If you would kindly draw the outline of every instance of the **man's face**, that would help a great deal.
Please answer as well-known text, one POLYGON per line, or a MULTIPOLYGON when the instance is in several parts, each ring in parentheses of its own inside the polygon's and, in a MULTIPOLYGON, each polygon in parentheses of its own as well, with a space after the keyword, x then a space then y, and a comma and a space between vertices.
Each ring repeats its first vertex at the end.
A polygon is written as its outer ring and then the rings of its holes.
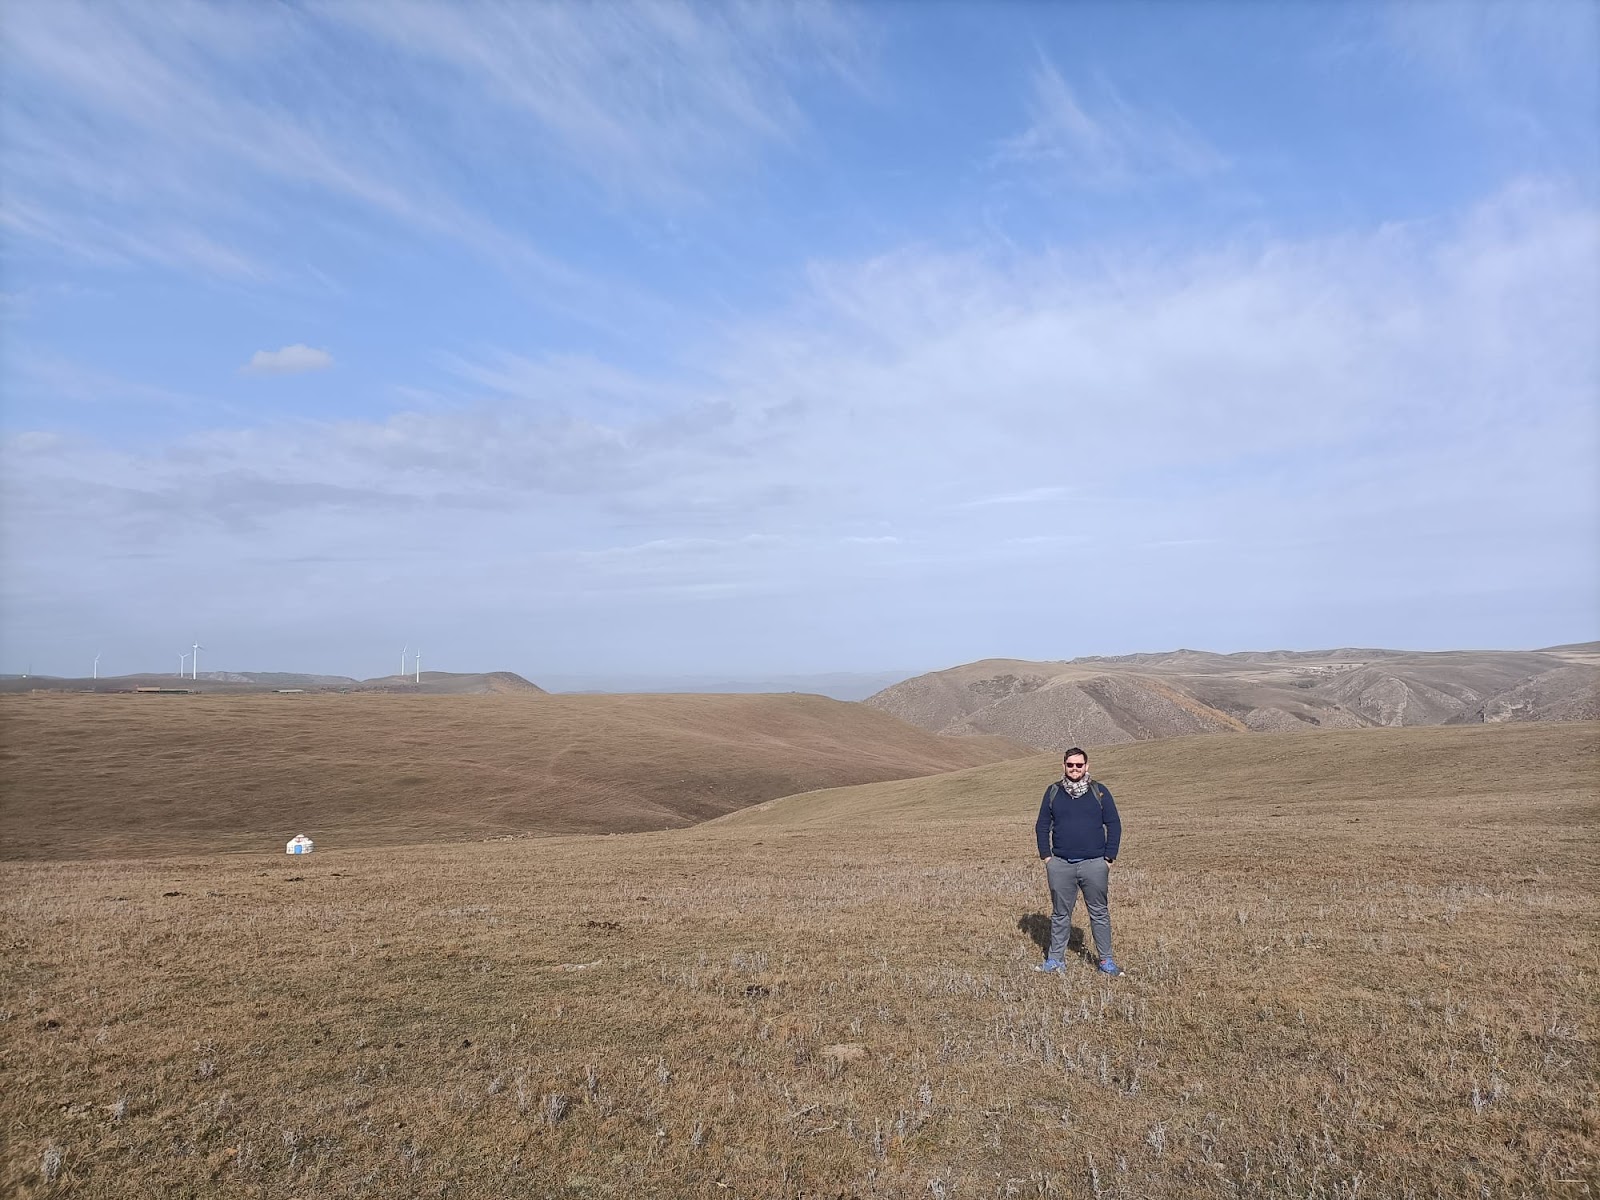
POLYGON ((1086 758, 1074 755, 1064 758, 1064 769, 1066 776, 1069 780, 1077 780, 1082 779, 1087 766, 1086 758))

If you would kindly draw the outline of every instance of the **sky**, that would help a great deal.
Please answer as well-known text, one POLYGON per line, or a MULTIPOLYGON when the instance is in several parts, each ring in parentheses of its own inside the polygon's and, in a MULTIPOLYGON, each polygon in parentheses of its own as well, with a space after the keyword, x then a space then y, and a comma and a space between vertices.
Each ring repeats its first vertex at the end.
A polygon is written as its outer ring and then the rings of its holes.
POLYGON ((0 671, 84 676, 167 670, 198 640, 206 669, 389 674, 409 646, 428 669, 578 676, 926 670, 989 657, 1051 659, 1169 649, 1529 648, 1600 637, 1600 6, 1585 2, 852 4, 134 3, 17 0, 0 31, 0 671))

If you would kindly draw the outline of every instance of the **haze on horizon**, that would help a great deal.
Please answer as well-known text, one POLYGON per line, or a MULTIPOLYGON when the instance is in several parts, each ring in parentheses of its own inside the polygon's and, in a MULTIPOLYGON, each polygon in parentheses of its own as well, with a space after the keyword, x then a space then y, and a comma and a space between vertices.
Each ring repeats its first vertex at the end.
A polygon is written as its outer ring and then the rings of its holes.
POLYGON ((385 675, 417 644, 426 669, 574 676, 729 676, 933 669, 989 656, 1050 659, 1171 649, 1530 648, 1594 639, 1600 603, 1600 8, 1577 1, 1509 5, 582 5, 346 3, 324 7, 51 3, 13 6, 0 26, 0 437, 0 671, 78 676, 166 670, 198 638, 203 669, 385 675))

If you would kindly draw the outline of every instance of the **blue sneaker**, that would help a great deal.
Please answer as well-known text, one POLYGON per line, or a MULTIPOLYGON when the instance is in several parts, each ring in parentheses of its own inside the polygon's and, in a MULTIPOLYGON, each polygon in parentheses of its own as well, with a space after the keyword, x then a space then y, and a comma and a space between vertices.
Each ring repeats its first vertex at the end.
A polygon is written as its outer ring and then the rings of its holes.
POLYGON ((1044 973, 1058 973, 1064 971, 1064 963, 1059 960, 1051 958, 1046 958, 1042 963, 1035 967, 1036 971, 1044 973))
POLYGON ((1099 972, 1105 974, 1113 976, 1121 976, 1126 973, 1110 958, 1105 958, 1100 960, 1098 968, 1099 972))

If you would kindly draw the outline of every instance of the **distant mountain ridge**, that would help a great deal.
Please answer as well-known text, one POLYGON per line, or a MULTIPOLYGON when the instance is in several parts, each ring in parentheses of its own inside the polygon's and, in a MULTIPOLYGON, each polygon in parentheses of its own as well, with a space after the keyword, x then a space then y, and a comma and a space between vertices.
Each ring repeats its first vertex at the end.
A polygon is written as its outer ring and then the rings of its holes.
POLYGON ((1511 721, 1580 721, 1600 718, 1600 641, 1533 651, 1466 651, 1424 652, 1347 648, 1323 651, 1270 651, 1223 654, 1192 650, 1078 658, 1066 661, 984 660, 905 680, 868 698, 865 703, 939 734, 998 734, 1043 749, 1073 744, 1101 745, 1203 733, 1276 732, 1322 728, 1432 725, 1511 721))
POLYGON ((646 674, 580 675, 557 674, 541 678, 544 688, 554 693, 623 694, 742 694, 793 693, 817 694, 844 701, 859 701, 920 672, 913 670, 885 670, 869 672, 834 672, 807 674, 774 674, 741 676, 736 674, 694 675, 646 674))
POLYGON ((112 692, 150 688, 179 689, 232 694, 283 691, 339 692, 393 692, 452 695, 515 693, 543 694, 545 690, 513 672, 462 673, 438 671, 421 671, 420 681, 412 675, 393 675, 363 680, 343 676, 285 672, 200 671, 198 679, 170 674, 137 674, 94 679, 39 676, 0 676, 0 692, 43 690, 112 692))

